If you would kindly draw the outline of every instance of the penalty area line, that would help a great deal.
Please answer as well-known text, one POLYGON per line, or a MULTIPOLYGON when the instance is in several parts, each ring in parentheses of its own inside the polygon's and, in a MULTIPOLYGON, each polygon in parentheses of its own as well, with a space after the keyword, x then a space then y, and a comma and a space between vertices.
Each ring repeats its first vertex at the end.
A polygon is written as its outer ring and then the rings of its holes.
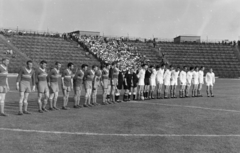
POLYGON ((57 131, 53 131, 35 130, 18 129, 4 128, 0 128, 1 131, 21 132, 30 133, 35 133, 52 134, 56 134, 73 135, 91 136, 111 136, 128 137, 240 137, 240 134, 235 135, 233 134, 219 135, 213 134, 125 134, 107 133, 100 133, 82 132, 71 132, 57 131))
POLYGON ((182 107, 189 108, 198 109, 209 110, 218 111, 231 112, 240 113, 240 111, 236 110, 221 109, 215 108, 202 107, 198 106, 181 105, 171 104, 154 103, 145 102, 137 101, 136 101, 130 101, 130 103, 146 104, 157 105, 172 107, 182 107))

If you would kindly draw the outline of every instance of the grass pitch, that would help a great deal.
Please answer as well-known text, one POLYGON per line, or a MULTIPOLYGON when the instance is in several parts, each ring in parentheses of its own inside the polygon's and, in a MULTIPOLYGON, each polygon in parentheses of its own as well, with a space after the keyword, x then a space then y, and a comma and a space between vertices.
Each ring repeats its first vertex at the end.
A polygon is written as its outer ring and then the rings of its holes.
MULTIPOLYGON (((10 115, 7 117, 0 117, 0 153, 66 153, 93 152, 110 153, 114 152, 125 153, 130 152, 151 153, 149 152, 178 153, 239 153, 240 151, 240 97, 239 80, 217 79, 217 83, 214 89, 216 98, 206 98, 205 85, 203 90, 204 97, 200 98, 194 98, 158 100, 136 101, 129 102, 104 106, 102 105, 90 108, 73 109, 73 99, 71 98, 69 104, 71 109, 66 111, 62 110, 58 111, 53 111, 41 114, 37 112, 37 93, 31 93, 29 100, 29 111, 33 113, 29 115, 18 116, 18 100, 19 96, 15 88, 15 78, 10 78, 10 82, 11 92, 7 93, 5 111, 10 115)), ((62 104, 62 96, 60 96, 58 104, 60 108, 62 104)), ((98 101, 101 102, 101 95, 98 95, 98 101)), ((84 102, 82 96, 81 102, 84 102)))

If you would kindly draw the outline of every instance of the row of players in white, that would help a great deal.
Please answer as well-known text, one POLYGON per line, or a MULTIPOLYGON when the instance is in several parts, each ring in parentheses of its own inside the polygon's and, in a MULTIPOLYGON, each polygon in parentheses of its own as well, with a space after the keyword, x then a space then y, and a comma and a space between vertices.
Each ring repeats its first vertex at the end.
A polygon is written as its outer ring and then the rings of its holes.
MULTIPOLYGON (((165 88, 164 97, 167 97, 169 86, 177 86, 178 84, 178 79, 179 77, 180 91, 180 97, 188 97, 188 92, 185 90, 189 90, 192 84, 193 84, 193 91, 192 96, 201 96, 199 91, 196 95, 197 90, 201 90, 202 86, 204 83, 204 67, 203 67, 199 70, 197 66, 195 69, 191 67, 189 71, 187 67, 184 67, 184 69, 180 71, 180 68, 174 69, 174 67, 170 66, 170 69, 165 67, 164 64, 162 67, 157 70, 154 67, 150 69, 152 71, 150 79, 150 86, 163 85, 164 85, 165 88), (185 93, 185 96, 183 96, 183 93, 185 93)), ((205 80, 207 88, 207 95, 209 98, 210 94, 213 98, 213 86, 215 83, 215 75, 212 69, 210 68, 205 77, 205 80)), ((147 69, 147 65, 143 65, 137 76, 138 76, 139 79, 138 84, 140 86, 144 86, 145 84, 144 79, 145 81, 145 74, 147 69)))

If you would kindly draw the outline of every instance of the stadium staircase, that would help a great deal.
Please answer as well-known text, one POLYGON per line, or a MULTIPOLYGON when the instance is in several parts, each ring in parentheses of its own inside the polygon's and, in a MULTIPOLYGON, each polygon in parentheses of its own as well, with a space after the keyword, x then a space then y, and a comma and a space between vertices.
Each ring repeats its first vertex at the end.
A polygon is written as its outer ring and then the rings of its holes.
MULTIPOLYGON (((62 38, 49 37, 35 36, 28 36, 12 35, 14 36, 6 37, 18 50, 24 54, 30 59, 37 63, 38 63, 42 60, 46 60, 48 62, 49 68, 54 66, 55 61, 57 61, 62 63, 64 69, 65 68, 68 62, 72 62, 78 67, 85 63, 86 64, 91 65, 95 64, 100 65, 98 60, 95 58, 91 56, 86 55, 86 53, 83 49, 83 48, 74 43, 70 42, 72 41, 67 41, 62 38)), ((23 64, 19 63, 18 66, 23 64)), ((11 69, 11 64, 10 67, 11 69)))
POLYGON ((236 55, 236 48, 232 46, 217 44, 184 44, 166 43, 162 42, 157 44, 157 47, 161 47, 162 53, 163 51, 166 57, 170 62, 172 64, 176 66, 204 66, 207 68, 205 69, 213 68, 215 75, 221 78, 238 78, 240 75, 240 62, 237 56, 236 55))

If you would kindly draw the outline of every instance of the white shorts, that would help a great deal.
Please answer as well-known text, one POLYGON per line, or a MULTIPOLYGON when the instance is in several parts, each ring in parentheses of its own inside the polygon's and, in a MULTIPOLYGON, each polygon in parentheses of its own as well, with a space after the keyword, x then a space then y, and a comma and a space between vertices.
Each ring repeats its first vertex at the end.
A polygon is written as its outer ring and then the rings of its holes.
POLYGON ((156 86, 156 80, 154 79, 150 79, 150 85, 152 86, 156 86))
POLYGON ((203 80, 199 80, 199 84, 204 84, 204 81, 203 80))
POLYGON ((197 80, 193 80, 193 84, 195 85, 198 85, 199 83, 199 81, 197 80))
POLYGON ((145 85, 144 80, 139 80, 138 85, 141 85, 139 86, 144 85, 145 85))
POLYGON ((156 84, 158 85, 159 84, 163 84, 163 80, 156 80, 156 84))
POLYGON ((206 83, 206 86, 213 86, 213 85, 212 81, 211 83, 206 83))
POLYGON ((172 80, 170 84, 173 86, 174 85, 178 85, 177 80, 173 81, 172 80))
POLYGON ((166 86, 170 86, 170 81, 165 81, 164 84, 166 86))
POLYGON ((186 82, 180 82, 180 85, 186 86, 186 82))

